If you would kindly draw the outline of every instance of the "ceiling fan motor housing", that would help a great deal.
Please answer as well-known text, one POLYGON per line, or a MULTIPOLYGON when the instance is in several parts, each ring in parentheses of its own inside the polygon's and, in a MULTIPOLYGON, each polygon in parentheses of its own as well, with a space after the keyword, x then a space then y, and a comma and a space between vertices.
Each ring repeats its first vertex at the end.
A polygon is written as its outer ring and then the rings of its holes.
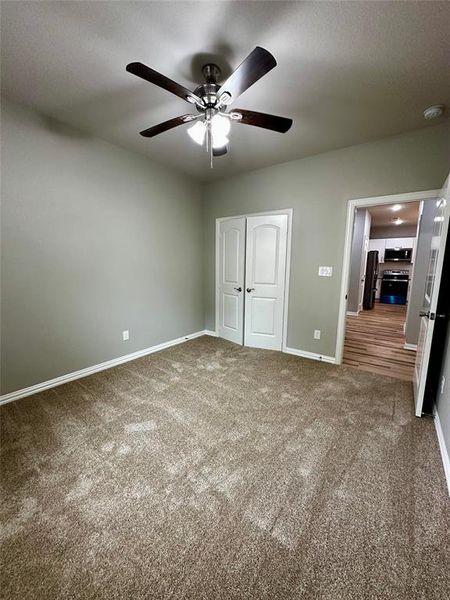
POLYGON ((212 63, 208 63, 202 67, 202 73, 205 79, 206 83, 212 83, 217 84, 221 77, 221 69, 217 65, 212 63))
POLYGON ((218 101, 217 93, 220 88, 220 85, 213 83, 206 83, 199 86, 195 89, 194 94, 202 99, 204 106, 202 106, 196 103, 197 108, 202 111, 205 111, 205 108, 208 109, 214 108, 218 101))
POLYGON ((205 110, 214 108, 218 101, 217 93, 220 88, 219 82, 221 75, 221 71, 219 67, 211 62, 202 67, 202 73, 205 79, 205 83, 199 86, 195 89, 194 94, 202 99, 204 106, 202 106, 196 103, 197 108, 203 112, 205 110))

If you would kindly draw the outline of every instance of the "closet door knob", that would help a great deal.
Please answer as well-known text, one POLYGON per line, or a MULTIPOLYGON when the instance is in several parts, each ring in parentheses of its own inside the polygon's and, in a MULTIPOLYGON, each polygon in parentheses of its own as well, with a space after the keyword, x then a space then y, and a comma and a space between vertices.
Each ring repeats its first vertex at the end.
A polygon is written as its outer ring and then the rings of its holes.
POLYGON ((254 289, 256 288, 248 288, 245 290, 249 293, 256 290, 254 289))
POLYGON ((242 291, 242 287, 234 287, 234 290, 238 292, 241 292, 242 291))

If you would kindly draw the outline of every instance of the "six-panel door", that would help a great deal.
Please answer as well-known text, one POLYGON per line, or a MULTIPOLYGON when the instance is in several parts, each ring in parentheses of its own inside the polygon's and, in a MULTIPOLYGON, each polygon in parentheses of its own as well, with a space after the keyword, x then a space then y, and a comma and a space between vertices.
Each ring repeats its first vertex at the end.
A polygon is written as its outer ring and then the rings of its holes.
POLYGON ((287 215, 264 215, 264 216, 247 217, 245 294, 244 345, 249 346, 277 350, 281 350, 282 346, 284 299, 287 239, 287 215))

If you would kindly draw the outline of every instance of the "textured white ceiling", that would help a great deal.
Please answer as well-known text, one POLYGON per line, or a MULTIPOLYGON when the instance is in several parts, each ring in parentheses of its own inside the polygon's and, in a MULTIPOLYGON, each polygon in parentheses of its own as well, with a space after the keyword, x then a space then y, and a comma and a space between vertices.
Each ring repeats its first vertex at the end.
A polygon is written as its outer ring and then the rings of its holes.
POLYGON ((368 208, 371 215, 371 227, 384 226, 391 226, 398 227, 393 224, 393 219, 399 218, 403 220, 403 224, 412 226, 417 225, 419 213, 419 202, 409 202, 401 204, 401 209, 394 212, 391 208, 395 205, 382 205, 368 208))
POLYGON ((428 126, 421 113, 426 106, 436 103, 450 104, 449 52, 450 2, 272 2, 268 1, 146 2, 83 1, 2 2, 2 91, 9 97, 101 138, 136 150, 202 180, 211 179, 428 126), (132 61, 141 61, 191 89, 201 80, 200 67, 210 56, 228 73, 258 44, 266 48, 275 55, 279 65, 240 97, 235 106, 294 118, 293 128, 285 135, 234 123, 229 154, 217 160, 211 172, 205 152, 190 140, 183 126, 151 139, 143 139, 137 132, 167 119, 190 111, 190 104, 125 72, 125 65, 132 61))

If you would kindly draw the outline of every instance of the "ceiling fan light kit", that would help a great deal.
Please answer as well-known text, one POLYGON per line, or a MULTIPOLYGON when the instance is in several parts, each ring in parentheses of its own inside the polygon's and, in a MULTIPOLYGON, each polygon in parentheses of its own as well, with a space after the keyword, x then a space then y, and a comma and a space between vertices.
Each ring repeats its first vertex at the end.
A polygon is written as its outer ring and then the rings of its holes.
POLYGON ((180 97, 196 107, 198 114, 189 114, 174 118, 139 132, 145 137, 152 137, 183 124, 197 121, 186 130, 191 139, 199 145, 204 144, 210 157, 210 166, 213 167, 213 156, 224 156, 228 152, 229 136, 232 121, 284 133, 289 130, 292 124, 292 119, 241 109, 237 109, 227 112, 228 106, 233 102, 247 89, 277 65, 275 58, 264 48, 256 47, 223 84, 219 84, 221 70, 216 64, 208 63, 201 70, 206 82, 197 87, 193 92, 143 64, 139 62, 134 62, 127 65, 127 71, 180 97))
POLYGON ((203 146, 206 130, 205 124, 201 122, 196 122, 193 126, 189 127, 187 131, 192 140, 198 144, 203 146))

